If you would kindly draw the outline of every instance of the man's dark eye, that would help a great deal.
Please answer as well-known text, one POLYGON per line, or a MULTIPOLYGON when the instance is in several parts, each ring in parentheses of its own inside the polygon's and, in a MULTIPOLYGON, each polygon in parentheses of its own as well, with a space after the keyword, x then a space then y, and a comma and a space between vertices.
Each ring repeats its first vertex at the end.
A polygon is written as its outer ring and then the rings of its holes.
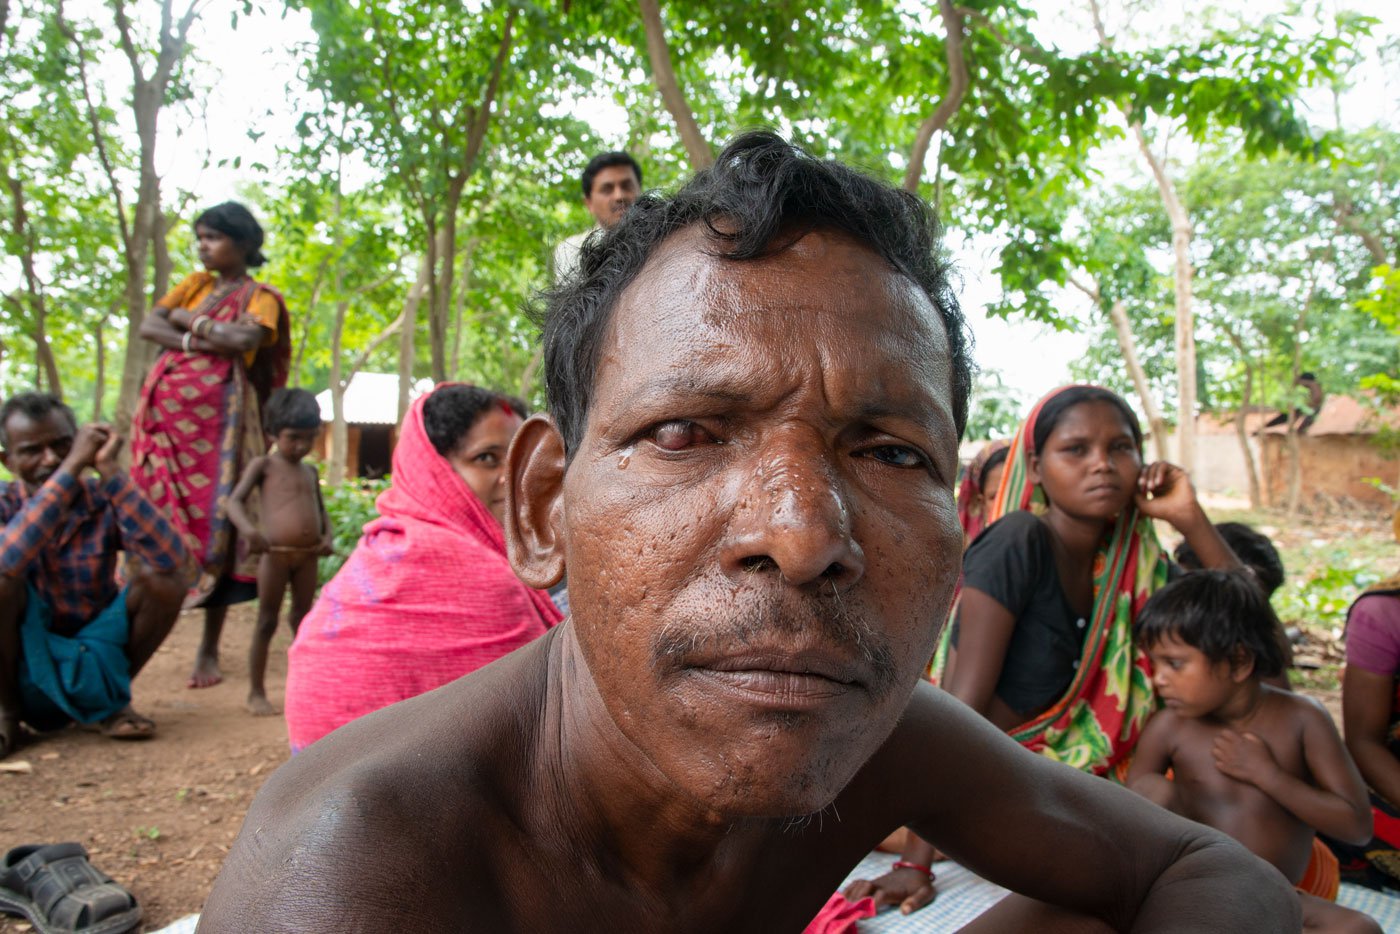
POLYGON ((926 463, 924 456, 919 452, 909 447, 900 445, 882 445, 865 450, 863 455, 894 466, 903 467, 923 467, 926 463))
POLYGON ((652 442, 659 448, 666 451, 681 451, 693 445, 714 439, 706 431, 694 422, 677 420, 661 424, 654 429, 651 436, 652 442))

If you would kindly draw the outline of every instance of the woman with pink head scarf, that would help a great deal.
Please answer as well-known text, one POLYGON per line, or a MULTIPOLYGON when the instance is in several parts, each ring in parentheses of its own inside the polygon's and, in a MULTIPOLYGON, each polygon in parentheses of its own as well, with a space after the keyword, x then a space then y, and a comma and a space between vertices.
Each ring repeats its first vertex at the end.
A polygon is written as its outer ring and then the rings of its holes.
POLYGON ((562 617, 547 595, 520 582, 507 560, 502 528, 505 453, 523 415, 520 403, 476 386, 446 383, 410 406, 393 457, 392 486, 378 498, 379 518, 366 525, 361 540, 338 574, 327 584, 301 626, 290 652, 285 714, 294 754, 352 719, 436 688, 483 666, 542 635, 562 617))

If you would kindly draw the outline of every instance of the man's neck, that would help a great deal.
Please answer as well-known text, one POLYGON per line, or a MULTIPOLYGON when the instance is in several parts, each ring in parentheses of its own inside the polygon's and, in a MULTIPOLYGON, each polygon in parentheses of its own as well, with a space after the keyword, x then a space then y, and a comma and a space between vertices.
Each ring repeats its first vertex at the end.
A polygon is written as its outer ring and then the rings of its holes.
POLYGON ((537 759, 552 773, 550 783, 557 793, 550 807, 556 833, 567 834, 583 862, 600 865, 609 876, 622 878, 629 888, 652 897, 661 896, 679 906, 688 902, 688 893, 713 892, 717 849, 742 844, 749 836, 734 817, 711 810, 672 783, 620 729, 604 705, 569 622, 564 623, 549 649, 550 674, 543 728, 537 738, 537 759))

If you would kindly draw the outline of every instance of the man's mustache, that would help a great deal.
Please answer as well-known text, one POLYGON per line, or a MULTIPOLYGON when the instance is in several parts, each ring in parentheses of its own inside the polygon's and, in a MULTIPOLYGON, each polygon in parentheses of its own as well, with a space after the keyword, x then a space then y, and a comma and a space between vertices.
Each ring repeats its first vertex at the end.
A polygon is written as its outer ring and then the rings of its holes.
POLYGON ((731 653, 740 648, 771 641, 773 635, 799 636, 808 641, 815 632, 825 647, 850 653, 864 662, 868 669, 868 689, 873 696, 882 696, 893 688, 897 675, 895 658, 887 637, 877 631, 841 595, 792 597, 760 591, 734 608, 731 616, 666 622, 652 639, 653 660, 664 667, 675 667, 693 656, 731 653))

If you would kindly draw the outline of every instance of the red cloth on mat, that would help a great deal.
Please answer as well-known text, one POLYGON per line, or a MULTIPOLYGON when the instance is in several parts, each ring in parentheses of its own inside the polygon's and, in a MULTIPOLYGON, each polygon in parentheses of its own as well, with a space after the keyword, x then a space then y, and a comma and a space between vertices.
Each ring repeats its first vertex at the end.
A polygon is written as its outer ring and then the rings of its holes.
POLYGON ((873 898, 867 897, 853 903, 846 899, 844 895, 838 892, 832 896, 813 920, 805 928, 803 934, 856 934, 859 920, 875 917, 876 910, 873 898))
POLYGON ((367 524, 356 549, 304 619, 290 652, 285 716, 294 753, 352 719, 441 686, 534 640, 562 618, 546 593, 528 587, 518 579, 507 561, 502 528, 428 439, 421 414, 426 395, 416 400, 406 417, 393 457, 393 485, 378 498, 379 518, 367 524))

